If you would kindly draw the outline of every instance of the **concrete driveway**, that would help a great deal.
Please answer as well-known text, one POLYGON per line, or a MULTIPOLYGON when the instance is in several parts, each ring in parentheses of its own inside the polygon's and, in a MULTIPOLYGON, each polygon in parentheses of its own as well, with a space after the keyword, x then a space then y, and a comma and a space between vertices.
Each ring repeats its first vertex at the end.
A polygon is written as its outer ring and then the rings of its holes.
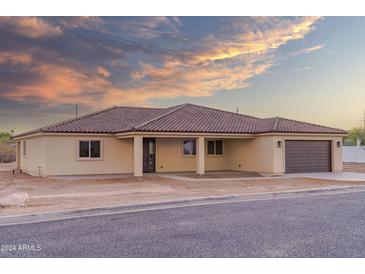
POLYGON ((365 173, 355 172, 322 172, 320 173, 306 173, 288 174, 284 175, 284 177, 289 178, 297 177, 311 179, 329 180, 334 181, 347 181, 358 182, 365 181, 365 173))

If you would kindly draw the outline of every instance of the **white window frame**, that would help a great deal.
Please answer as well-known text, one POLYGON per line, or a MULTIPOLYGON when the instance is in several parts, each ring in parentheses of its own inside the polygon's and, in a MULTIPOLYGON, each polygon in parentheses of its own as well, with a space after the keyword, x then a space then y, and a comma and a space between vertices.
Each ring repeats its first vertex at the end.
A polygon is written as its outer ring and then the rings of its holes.
POLYGON ((103 160, 103 140, 99 139, 81 139, 77 140, 77 159, 81 161, 98 161, 103 160), (91 142, 93 141, 99 141, 100 143, 100 157, 91 157, 91 142), (89 156, 87 157, 80 157, 80 142, 89 142, 89 156))
POLYGON ((183 139, 181 144, 182 150, 182 156, 185 157, 196 157, 196 155, 197 151, 196 152, 195 150, 195 154, 185 154, 184 151, 184 141, 195 141, 195 146, 196 150, 197 150, 197 143, 196 139, 191 138, 189 139, 183 139))
POLYGON ((206 142, 206 156, 209 157, 223 157, 224 155, 224 150, 225 152, 224 145, 224 139, 207 139, 206 142), (222 154, 216 154, 216 141, 222 141, 222 154), (214 141, 214 154, 209 154, 208 151, 208 141, 214 141))

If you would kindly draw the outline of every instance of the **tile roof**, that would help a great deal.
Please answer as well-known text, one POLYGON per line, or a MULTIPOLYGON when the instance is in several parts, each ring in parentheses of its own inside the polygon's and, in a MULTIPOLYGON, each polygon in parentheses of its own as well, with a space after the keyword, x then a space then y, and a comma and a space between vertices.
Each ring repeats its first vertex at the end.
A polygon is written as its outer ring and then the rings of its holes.
POLYGON ((214 133, 255 133, 256 124, 260 119, 253 117, 235 113, 215 109, 191 104, 186 104, 165 115, 136 127, 137 131, 169 132, 191 132, 214 133))
POLYGON ((323 133, 334 134, 347 134, 347 131, 340 129, 323 126, 311 123, 294 120, 280 117, 275 117, 273 118, 268 118, 262 119, 259 123, 257 128, 256 133, 301 133, 322 134, 323 133))
POLYGON ((342 130, 308 123, 277 117, 263 119, 245 115, 192 104, 184 104, 166 108, 153 108, 131 107, 116 106, 44 127, 14 136, 19 137, 39 132, 54 133, 100 133, 113 134, 133 131, 148 132, 183 132, 206 133, 228 133, 249 134, 272 133, 308 133, 313 134, 317 133, 328 134, 346 134, 346 131, 342 130))

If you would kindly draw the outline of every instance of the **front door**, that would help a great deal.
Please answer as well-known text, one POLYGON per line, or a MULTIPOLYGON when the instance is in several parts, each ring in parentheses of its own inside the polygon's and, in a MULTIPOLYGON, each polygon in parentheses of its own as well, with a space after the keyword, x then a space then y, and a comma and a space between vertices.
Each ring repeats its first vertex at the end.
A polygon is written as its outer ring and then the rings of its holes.
POLYGON ((156 146, 155 143, 155 138, 144 138, 143 141, 143 172, 148 173, 154 173, 155 171, 155 150, 156 146))

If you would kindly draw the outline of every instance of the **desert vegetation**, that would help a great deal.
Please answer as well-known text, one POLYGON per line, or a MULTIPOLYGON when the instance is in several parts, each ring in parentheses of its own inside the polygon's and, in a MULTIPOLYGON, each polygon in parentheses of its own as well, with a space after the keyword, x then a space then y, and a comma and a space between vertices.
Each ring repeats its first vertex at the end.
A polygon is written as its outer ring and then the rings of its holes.
POLYGON ((14 162, 16 158, 16 148, 15 144, 12 140, 11 138, 13 133, 11 132, 0 132, 0 163, 7 163, 14 162))

